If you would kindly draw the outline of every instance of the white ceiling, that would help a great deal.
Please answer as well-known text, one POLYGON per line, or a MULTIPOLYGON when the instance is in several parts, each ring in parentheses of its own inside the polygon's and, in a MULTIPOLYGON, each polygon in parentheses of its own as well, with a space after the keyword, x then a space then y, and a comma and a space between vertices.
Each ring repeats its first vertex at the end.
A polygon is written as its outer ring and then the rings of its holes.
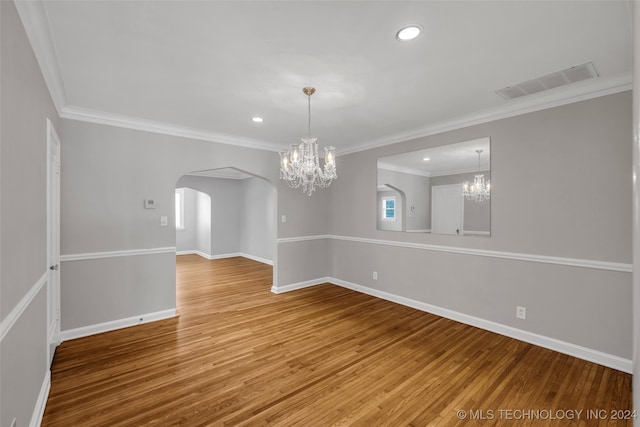
POLYGON ((312 130, 320 145, 336 145, 338 154, 390 143, 455 127, 605 94, 630 89, 632 64, 629 1, 526 1, 491 2, 477 1, 67 1, 21 2, 18 8, 61 116, 268 149, 284 148, 307 133, 307 100, 301 88, 312 85, 318 90, 312 98, 312 130), (494 90, 592 61, 599 74, 598 78, 506 102, 494 90), (396 42, 397 29, 415 22, 425 30, 414 42, 396 42), (264 117, 264 124, 252 123, 252 116, 264 117))
POLYGON ((379 158, 377 162, 377 168, 430 177, 490 170, 490 137, 479 138, 479 139, 425 149, 379 158))

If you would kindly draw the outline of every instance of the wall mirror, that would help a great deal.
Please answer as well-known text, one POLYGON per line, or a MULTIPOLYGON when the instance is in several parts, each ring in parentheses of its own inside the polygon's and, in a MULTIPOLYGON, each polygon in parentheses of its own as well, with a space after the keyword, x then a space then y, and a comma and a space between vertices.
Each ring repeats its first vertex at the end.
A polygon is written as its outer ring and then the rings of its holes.
POLYGON ((379 158, 377 162, 377 228, 381 230, 438 234, 490 236, 490 137, 478 139, 379 158))

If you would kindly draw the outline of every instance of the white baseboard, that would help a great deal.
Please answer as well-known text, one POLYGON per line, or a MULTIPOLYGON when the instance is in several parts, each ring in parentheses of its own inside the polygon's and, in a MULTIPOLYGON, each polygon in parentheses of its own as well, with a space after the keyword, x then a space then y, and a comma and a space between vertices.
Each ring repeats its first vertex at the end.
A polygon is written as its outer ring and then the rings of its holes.
POLYGON ((362 293, 386 300, 476 327, 545 348, 605 366, 628 373, 632 373, 633 365, 631 360, 541 335, 473 316, 408 298, 331 277, 326 277, 293 284, 273 287, 271 291, 275 293, 281 293, 304 288, 327 282, 362 293))
POLYGON ((204 255, 200 255, 210 260, 225 259, 227 258, 240 257, 242 256, 242 254, 238 252, 239 253, 231 253, 221 254, 211 255, 206 254, 204 255))
POLYGON ((183 250, 185 251, 176 251, 176 255, 186 255, 195 254, 195 252, 193 251, 187 250, 183 250))
POLYGON ((65 341, 84 337, 101 333, 115 330, 137 325, 165 319, 171 318, 176 316, 176 309, 169 309, 167 310, 140 315, 93 325, 67 330, 61 331, 60 336, 61 341, 65 341))
MULTIPOLYGON (((189 255, 193 254, 198 255, 209 260, 216 259, 218 259, 213 256, 198 250, 188 250, 184 251, 178 251, 177 250, 176 255, 189 255)), ((240 256, 238 255, 230 254, 226 254, 219 257, 225 258, 235 256, 240 256)))
POLYGON ((231 253, 214 255, 210 255, 198 250, 189 250, 185 251, 177 251, 175 255, 184 255, 195 254, 209 260, 222 259, 230 258, 235 257, 243 257, 249 259, 269 265, 273 265, 273 261, 271 260, 248 254, 239 252, 237 253, 231 253))
POLYGON ((270 265, 274 266, 273 265, 273 261, 260 257, 244 253, 243 253, 239 256, 262 263, 270 265))
POLYGON ((270 291, 276 294, 292 291, 305 288, 313 286, 324 283, 332 283, 330 277, 321 278, 302 282, 287 285, 279 286, 273 285, 270 291))
POLYGON ((29 425, 31 427, 38 427, 41 425, 51 385, 51 373, 49 369, 47 369, 45 375, 31 419, 29 425))

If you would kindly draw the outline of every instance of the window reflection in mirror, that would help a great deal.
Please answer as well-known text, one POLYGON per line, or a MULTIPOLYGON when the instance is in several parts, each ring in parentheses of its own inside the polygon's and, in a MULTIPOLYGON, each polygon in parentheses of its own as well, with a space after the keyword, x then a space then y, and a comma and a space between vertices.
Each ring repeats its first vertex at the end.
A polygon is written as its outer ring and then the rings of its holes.
POLYGON ((490 137, 478 139, 379 158, 377 162, 377 225, 379 230, 458 235, 490 236, 490 181, 491 177, 490 158, 490 137))

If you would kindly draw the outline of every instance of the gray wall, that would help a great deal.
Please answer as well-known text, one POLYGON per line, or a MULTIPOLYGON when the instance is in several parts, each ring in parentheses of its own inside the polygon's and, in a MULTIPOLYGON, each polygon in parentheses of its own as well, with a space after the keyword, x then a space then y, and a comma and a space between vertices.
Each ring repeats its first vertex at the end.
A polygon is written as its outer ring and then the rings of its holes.
MULTIPOLYGON (((631 93, 623 93, 338 157, 338 179, 329 190, 320 190, 311 198, 278 182, 276 153, 100 125, 56 119, 56 113, 12 2, 0 2, 1 73, 0 226, 2 237, 0 244, 0 319, 4 320, 46 271, 46 117, 51 118, 62 137, 62 255, 170 247, 176 244, 174 227, 159 227, 159 215, 167 215, 173 223, 173 194, 178 178, 190 171, 233 166, 267 179, 277 187, 277 230, 276 271, 276 284, 282 286, 330 276, 627 358, 631 357, 631 274, 585 268, 455 254, 336 239, 295 239, 299 237, 333 235, 627 263, 631 262, 631 132, 631 93), (390 233, 376 230, 376 158, 427 147, 467 140, 481 136, 492 137, 492 238, 462 239, 450 236, 390 233), (529 318, 524 322, 514 320, 515 305, 527 305, 529 318), (157 210, 143 210, 142 200, 149 197, 158 201, 157 210), (587 195, 573 191, 577 188, 593 188, 587 195), (371 270, 379 271, 379 281, 371 281, 371 270)), ((167 253, 67 261, 62 264, 62 329, 81 327, 175 307, 175 257, 167 253)), ((35 295, 0 343, 0 425, 6 426, 15 415, 19 425, 28 425, 46 373, 46 297, 44 288, 35 295)))
POLYGON ((29 302, 0 342, 0 425, 8 427, 15 416, 19 427, 28 425, 32 417, 39 394, 48 370, 47 364, 46 285, 29 300, 24 298, 47 271, 46 246, 46 168, 47 161, 46 122, 48 117, 58 129, 57 114, 13 2, 1 1, 0 6, 0 91, 0 140, 0 198, 0 316, 4 333, 9 313, 23 301, 29 302))
MULTIPOLYGON (((190 176, 184 176, 178 180, 177 187, 188 187, 206 194, 211 198, 211 207, 209 239, 211 243, 209 251, 202 251, 206 254, 212 256, 239 253, 241 248, 240 241, 241 227, 242 195, 241 182, 237 180, 190 176)), ((198 243, 196 238, 196 246, 188 249, 197 249, 198 243)), ((206 232, 199 227, 200 231, 206 232)))
MULTIPOLYGON (((190 176, 183 176, 178 182, 176 186, 192 188, 211 196, 210 234, 211 250, 206 251, 199 248, 195 238, 191 238, 189 230, 177 231, 177 251, 184 251, 197 249, 211 256, 216 256, 239 253, 267 261, 273 261, 274 249, 276 242, 276 207, 277 197, 274 185, 261 178, 249 178, 241 180, 213 178, 190 176), (181 233, 185 233, 189 237, 183 238, 181 233)), ((190 210, 197 209, 195 204, 190 210)))
MULTIPOLYGON (((235 167, 261 177, 276 185, 278 218, 286 214, 287 223, 279 223, 274 238, 326 234, 328 190, 320 190, 311 198, 282 184, 278 177, 279 158, 277 153, 83 122, 61 120, 64 137, 62 159, 61 253, 67 256, 61 272, 63 309, 62 331, 99 324, 108 319, 114 320, 167 310, 175 306, 175 285, 174 262, 163 254, 91 259, 91 269, 81 266, 88 261, 74 260, 68 255, 172 247, 176 245, 176 232, 173 226, 161 227, 159 221, 161 215, 169 216, 169 224, 174 224, 174 191, 180 178, 191 171, 235 167), (163 297, 153 299, 152 304, 119 304, 123 300, 141 301, 149 292, 163 297), (153 210, 142 209, 144 198, 155 198, 158 207, 153 210), (125 269, 135 270, 136 276, 124 276, 116 272, 125 269), (112 286, 113 290, 108 296, 99 287, 112 286), (160 278, 155 271, 170 271, 160 278), (101 300, 91 296, 101 294, 101 300), (107 284, 117 282, 116 286, 107 284)), ((301 281, 314 279, 315 270, 309 268, 296 257, 319 257, 320 265, 326 265, 327 251, 319 252, 313 242, 301 242, 294 257, 277 258, 275 285, 287 285, 289 280, 301 281)), ((212 229, 212 253, 240 252, 241 246, 220 246, 226 239, 212 229)), ((217 203, 215 193, 211 204, 217 203)), ((226 194, 231 197, 233 192, 229 190, 226 194)))
MULTIPOLYGON (((326 240, 305 240, 306 236, 323 236, 327 234, 328 219, 329 199, 331 188, 340 184, 343 179, 341 173, 341 160, 336 158, 339 178, 327 189, 319 189, 310 197, 304 194, 300 189, 294 190, 282 185, 278 186, 278 239, 274 267, 278 286, 293 285, 326 277, 328 271, 328 246, 326 240), (281 222, 282 215, 286 215, 286 222, 281 222)), ((345 211, 338 215, 348 215, 345 211)))
POLYGON ((262 179, 258 178, 242 179, 243 206, 241 220, 241 253, 269 261, 274 259, 276 228, 276 204, 277 200, 275 186, 262 179))
MULTIPOLYGON (((333 235, 444 246, 623 263, 631 262, 631 97, 629 91, 352 154, 341 156, 341 180, 330 190, 329 234, 333 235), (486 136, 491 137, 492 164, 491 237, 472 238, 416 233, 392 233, 376 230, 376 162, 379 157, 486 136)), ((625 358, 631 359, 631 274, 627 273, 399 247, 334 239, 329 246, 331 276, 353 283, 582 346, 625 358), (528 319, 524 321, 515 318, 515 305, 527 306, 528 319), (374 269, 379 275, 377 282, 371 279, 374 269)))
POLYGON ((153 254, 89 259, 63 263, 61 298, 61 330, 66 331, 171 309, 175 308, 175 253, 170 253, 153 254))
POLYGON ((430 229, 431 218, 430 203, 430 180, 428 177, 382 169, 378 169, 377 181, 378 185, 391 185, 392 187, 403 191, 405 195, 405 214, 404 218, 406 222, 403 228, 407 231, 418 230, 422 231, 430 229), (414 210, 410 209, 413 205, 414 210))
POLYGON ((628 263, 631 259, 631 165, 629 161, 631 153, 631 92, 616 94, 470 127, 414 140, 341 156, 340 180, 330 188, 329 234, 407 241, 416 241, 433 244, 628 263), (490 239, 465 239, 444 235, 391 234, 376 230, 376 213, 372 207, 375 203, 376 163, 379 157, 472 139, 479 136, 490 136, 492 161, 492 235, 490 239), (590 188, 589 195, 575 191, 576 188, 590 188))

